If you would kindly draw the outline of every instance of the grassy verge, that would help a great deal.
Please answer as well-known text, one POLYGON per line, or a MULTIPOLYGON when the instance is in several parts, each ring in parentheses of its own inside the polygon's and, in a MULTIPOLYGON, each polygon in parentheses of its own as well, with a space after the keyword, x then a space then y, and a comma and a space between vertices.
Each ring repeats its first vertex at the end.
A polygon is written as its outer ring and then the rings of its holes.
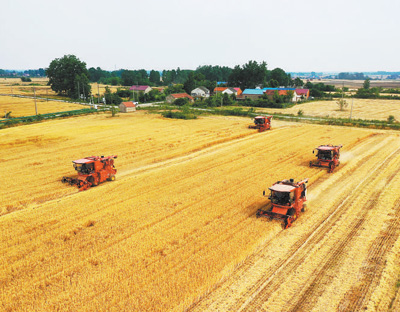
POLYGON ((41 114, 30 116, 13 118, 5 119, 0 120, 0 129, 5 128, 26 124, 29 124, 44 121, 42 120, 61 118, 76 116, 85 115, 99 112, 104 110, 96 110, 92 108, 88 108, 84 109, 78 110, 59 112, 55 113, 41 114))
POLYGON ((290 114, 272 114, 274 119, 283 120, 287 120, 297 122, 313 123, 317 124, 332 125, 346 126, 355 127, 359 127, 377 129, 389 129, 400 130, 400 123, 391 123, 386 121, 378 120, 351 119, 345 118, 330 118, 324 117, 302 116, 297 116, 290 114))

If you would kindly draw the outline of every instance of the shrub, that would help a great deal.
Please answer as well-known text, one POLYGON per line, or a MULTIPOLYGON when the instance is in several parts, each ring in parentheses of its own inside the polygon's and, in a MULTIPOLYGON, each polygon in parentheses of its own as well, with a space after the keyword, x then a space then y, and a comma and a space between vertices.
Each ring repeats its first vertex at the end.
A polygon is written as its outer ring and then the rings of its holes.
POLYGON ((162 111, 162 116, 166 118, 183 119, 187 120, 192 119, 197 119, 197 117, 196 115, 192 113, 188 113, 180 112, 181 111, 174 112, 170 110, 169 111, 163 112, 162 111))
POLYGON ((179 98, 174 101, 174 105, 181 106, 183 106, 189 103, 189 99, 187 98, 179 98))
POLYGON ((393 115, 389 115, 387 119, 387 122, 390 123, 390 124, 395 122, 395 117, 393 115))

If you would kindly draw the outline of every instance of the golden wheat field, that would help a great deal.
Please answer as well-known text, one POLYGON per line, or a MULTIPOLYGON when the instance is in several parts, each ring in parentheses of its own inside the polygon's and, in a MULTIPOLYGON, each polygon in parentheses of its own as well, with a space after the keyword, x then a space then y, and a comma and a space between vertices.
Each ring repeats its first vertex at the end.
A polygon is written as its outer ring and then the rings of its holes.
POLYGON ((139 112, 112 118, 104 114, 57 120, 0 130, 0 161, 2 170, 0 237, 0 308, 5 311, 362 311, 383 311, 400 308, 397 283, 400 277, 400 196, 398 189, 400 178, 400 137, 398 132, 348 128, 273 121, 272 130, 261 133, 248 129, 251 119, 235 117, 204 117, 190 121, 165 119, 157 115, 139 112), (255 212, 269 202, 261 193, 279 179, 293 178, 297 180, 309 177, 308 209, 289 229, 283 230, 280 221, 255 218, 255 212), (117 179, 82 192, 60 182, 61 177, 74 175, 72 160, 87 156, 116 154, 117 179), (307 166, 313 158, 312 149, 326 143, 343 144, 341 164, 334 173, 328 174, 325 169, 307 166))
MULTIPOLYGON (((363 99, 354 99, 353 102, 352 118, 355 119, 382 120, 387 120, 389 115, 393 115, 397 121, 400 121, 400 101, 396 100, 363 99)), ((344 111, 340 111, 336 101, 315 101, 303 104, 298 104, 290 108, 284 109, 273 109, 267 108, 257 109, 259 112, 297 114, 299 110, 303 111, 304 115, 311 116, 338 118, 349 118, 351 110, 352 99, 346 99, 348 106, 344 111)))
POLYGON ((57 94, 47 85, 48 81, 48 78, 32 78, 30 82, 22 82, 20 78, 0 78, 0 94, 7 94, 18 95, 31 96, 33 97, 36 92, 36 96, 41 97, 53 96, 57 94))
MULTIPOLYGON (((34 88, 37 96, 42 97, 51 96, 55 96, 56 94, 47 83, 48 83, 48 78, 31 78, 32 82, 22 82, 20 78, 0 78, 0 94, 9 94, 30 96, 34 96, 34 88)), ((103 95, 105 92, 107 86, 110 88, 111 92, 116 92, 118 88, 127 88, 125 87, 120 87, 101 84, 91 83, 91 91, 93 95, 97 96, 98 94, 103 95)))
MULTIPOLYGON (((36 115, 35 103, 35 99, 31 98, 23 98, 7 96, 0 96, 0 113, 3 117, 5 112, 12 111, 11 116, 16 117, 29 116, 36 115)), ((36 105, 38 114, 42 114, 59 112, 75 110, 79 110, 88 107, 78 104, 47 100, 40 99, 36 99, 36 105)))

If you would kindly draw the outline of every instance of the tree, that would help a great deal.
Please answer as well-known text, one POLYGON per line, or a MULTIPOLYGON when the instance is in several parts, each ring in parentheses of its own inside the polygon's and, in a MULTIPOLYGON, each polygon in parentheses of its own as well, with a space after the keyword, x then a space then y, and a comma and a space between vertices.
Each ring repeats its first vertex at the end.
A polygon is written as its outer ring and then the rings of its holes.
POLYGON ((63 57, 52 61, 46 71, 47 76, 49 79, 48 85, 50 85, 52 90, 56 92, 60 95, 66 95, 70 97, 78 98, 82 95, 87 98, 91 92, 91 87, 89 83, 89 74, 85 62, 80 61, 75 55, 66 55, 63 57))
POLYGON ((297 87, 302 87, 304 84, 303 80, 298 77, 297 76, 294 80, 294 86, 297 87))
POLYGON ((155 84, 156 86, 160 85, 160 73, 159 71, 151 70, 150 73, 149 78, 150 82, 155 84))
POLYGON ((271 79, 278 81, 280 87, 281 86, 288 86, 291 79, 282 68, 276 68, 272 70, 270 74, 271 79))
POLYGON ((346 107, 347 109, 348 103, 342 98, 338 100, 336 101, 338 102, 336 102, 339 107, 340 111, 343 111, 346 107))
POLYGON ((109 87, 107 86, 106 85, 104 97, 106 102, 106 104, 111 105, 119 105, 122 101, 122 100, 117 93, 112 93, 109 87))
POLYGON ((395 121, 395 117, 393 115, 389 115, 388 119, 387 117, 387 122, 390 123, 394 123, 395 121))
POLYGON ((134 71, 130 70, 124 70, 121 75, 122 85, 127 86, 131 86, 137 84, 138 84, 138 80, 136 75, 135 75, 134 71))
POLYGON ((183 86, 184 90, 186 91, 186 93, 190 94, 193 89, 195 89, 196 84, 194 72, 191 72, 188 77, 183 86))
POLYGON ((229 85, 235 86, 239 86, 243 90, 247 88, 254 88, 257 86, 262 85, 262 86, 266 84, 268 70, 267 69, 267 63, 263 62, 258 64, 256 61, 250 61, 241 67, 238 65, 235 66, 230 75, 228 81, 229 85))
POLYGON ((363 85, 363 89, 367 89, 366 90, 370 88, 370 79, 368 78, 364 81, 363 85))
POLYGON ((164 93, 168 95, 168 94, 181 93, 185 92, 184 88, 183 90, 183 85, 181 84, 174 84, 176 85, 172 85, 165 89, 164 93))
POLYGON ((119 107, 115 106, 112 106, 110 109, 111 113, 111 117, 115 117, 120 110, 119 107))
POLYGON ((273 79, 271 79, 270 81, 269 79, 268 85, 269 87, 274 88, 279 87, 279 82, 277 80, 273 79))

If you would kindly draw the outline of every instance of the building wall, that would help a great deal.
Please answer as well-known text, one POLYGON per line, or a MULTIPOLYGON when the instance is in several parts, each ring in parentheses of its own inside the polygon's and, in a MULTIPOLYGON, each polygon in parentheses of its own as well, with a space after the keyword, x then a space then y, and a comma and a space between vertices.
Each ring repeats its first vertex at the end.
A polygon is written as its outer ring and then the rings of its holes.
POLYGON ((120 112, 125 113, 132 112, 136 111, 136 107, 126 107, 125 105, 121 104, 119 106, 120 112))
POLYGON ((252 99, 250 100, 255 100, 261 98, 262 96, 263 95, 253 94, 242 94, 236 97, 238 98, 236 99, 243 100, 247 98, 252 99))

